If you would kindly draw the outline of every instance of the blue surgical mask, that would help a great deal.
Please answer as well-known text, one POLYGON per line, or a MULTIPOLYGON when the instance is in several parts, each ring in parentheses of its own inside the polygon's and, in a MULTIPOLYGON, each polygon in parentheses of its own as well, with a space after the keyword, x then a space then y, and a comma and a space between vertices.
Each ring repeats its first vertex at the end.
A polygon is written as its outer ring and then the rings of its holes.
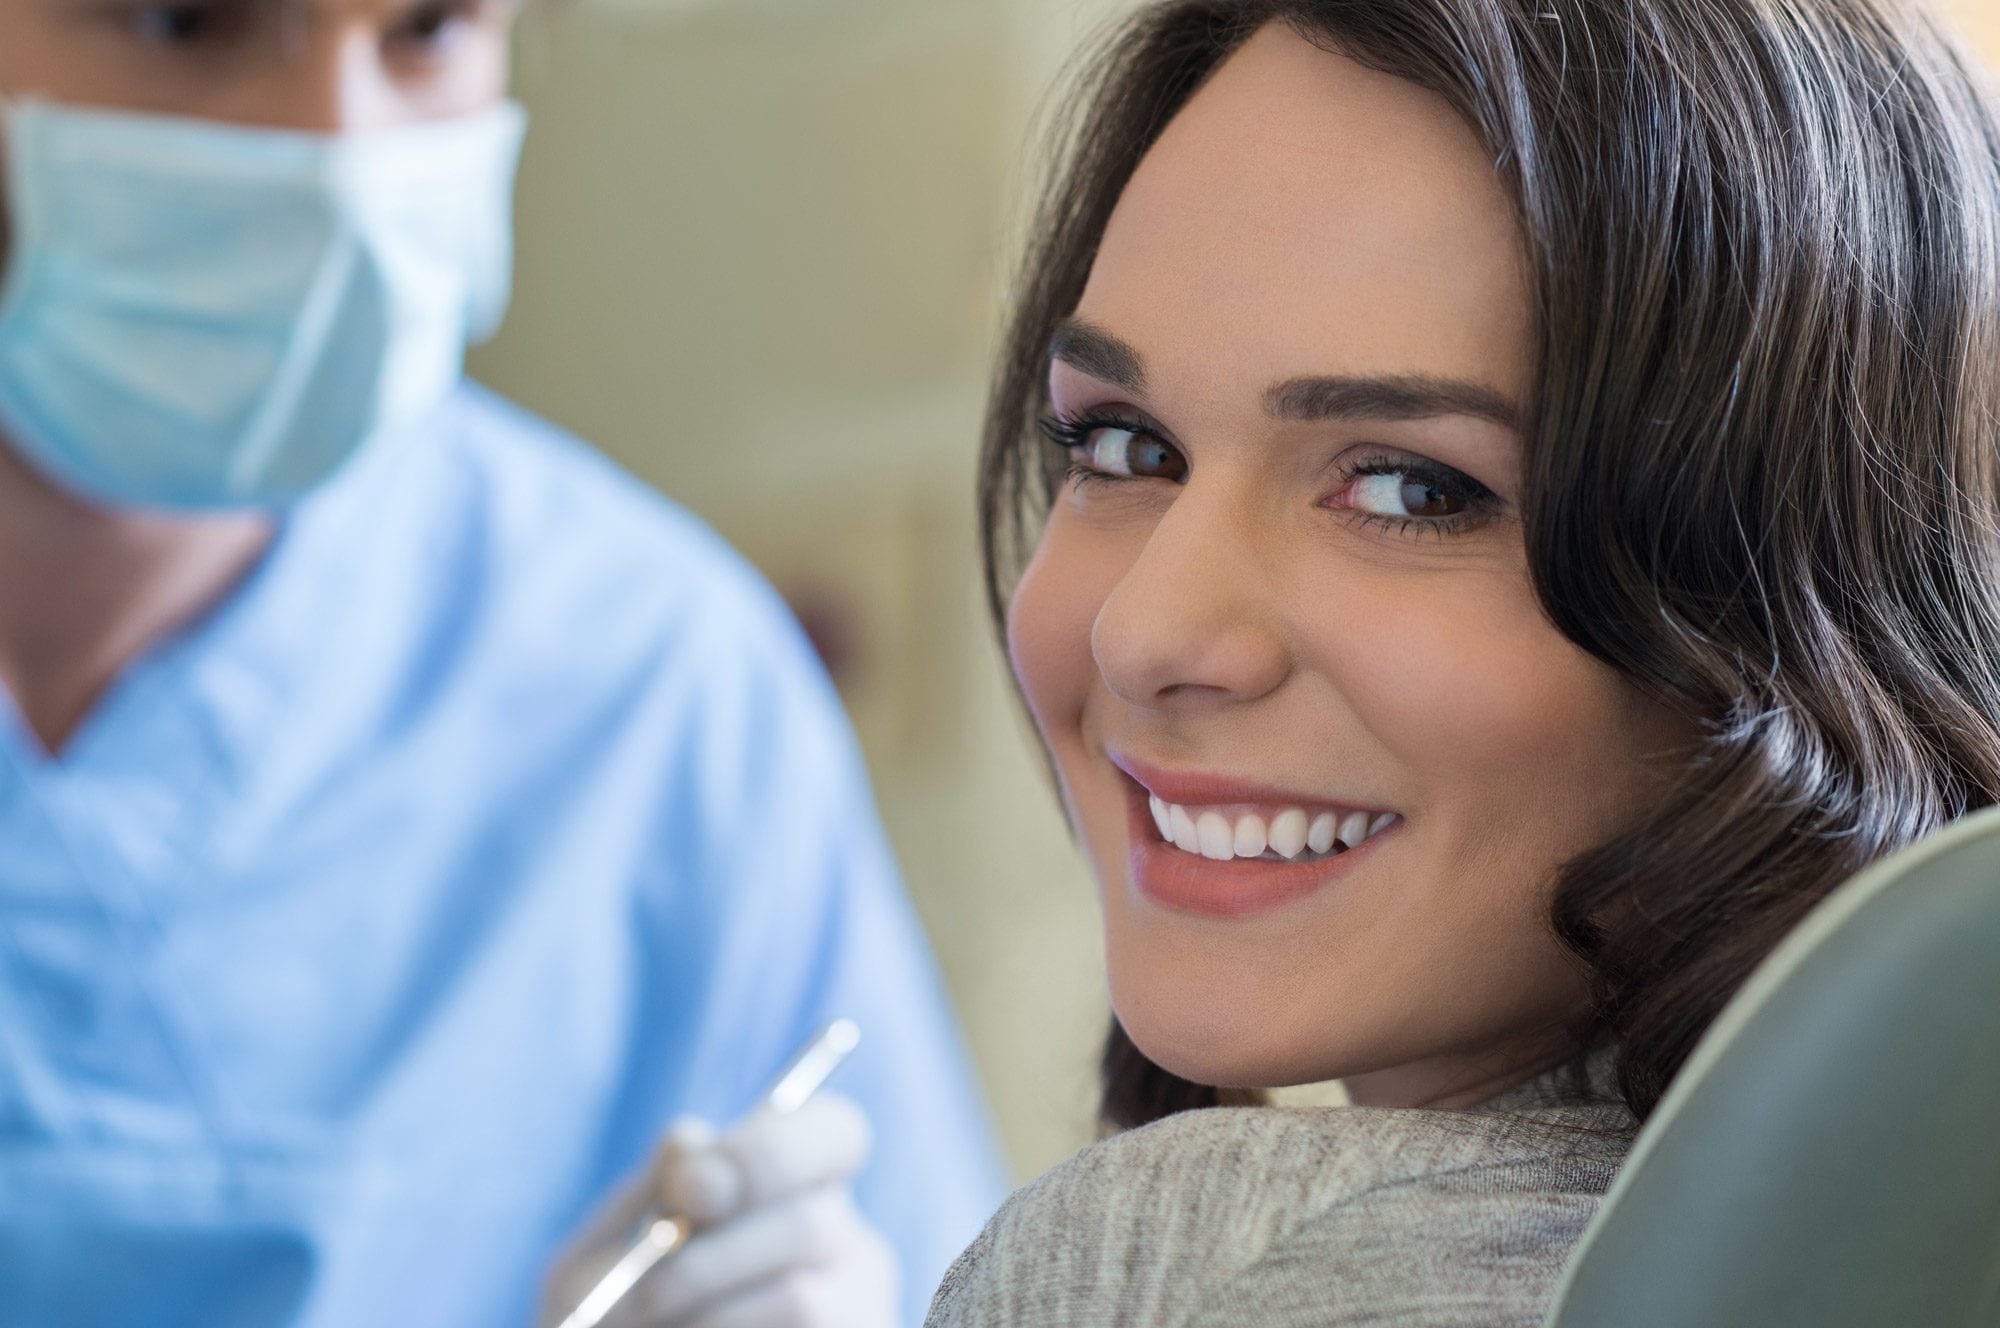
POLYGON ((497 329, 508 297, 512 257, 511 196, 526 114, 512 102, 461 119, 332 136, 28 102, 9 104, 4 121, 10 249, 0 301, 0 437, 61 485, 111 506, 179 509, 278 508, 311 490, 362 451, 402 436, 459 381, 465 346, 497 329))

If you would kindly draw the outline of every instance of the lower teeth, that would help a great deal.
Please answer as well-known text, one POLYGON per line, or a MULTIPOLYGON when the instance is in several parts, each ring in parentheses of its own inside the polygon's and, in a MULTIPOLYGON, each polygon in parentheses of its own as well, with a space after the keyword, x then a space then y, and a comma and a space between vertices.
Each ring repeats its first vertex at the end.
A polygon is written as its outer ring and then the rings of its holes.
POLYGON ((1334 847, 1323 853, 1307 850, 1294 857, 1285 857, 1273 851, 1268 851, 1254 860, 1278 863, 1309 863, 1329 860, 1346 851, 1346 846, 1336 843, 1334 847))
MULTIPOLYGON (((1331 849, 1324 853, 1302 850, 1297 856, 1287 857, 1271 850, 1252 858, 1232 858, 1227 860, 1244 860, 1280 864, 1298 864, 1313 863, 1330 860, 1349 850, 1337 841, 1331 849)), ((1203 856, 1198 849, 1182 849, 1197 856, 1203 856)), ((1161 842, 1176 847, 1170 839, 1161 842)))

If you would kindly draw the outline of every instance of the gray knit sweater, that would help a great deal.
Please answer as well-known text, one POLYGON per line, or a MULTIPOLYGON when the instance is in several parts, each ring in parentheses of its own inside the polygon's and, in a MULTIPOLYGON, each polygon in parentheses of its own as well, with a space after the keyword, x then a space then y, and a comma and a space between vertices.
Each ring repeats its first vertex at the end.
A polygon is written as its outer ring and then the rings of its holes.
POLYGON ((1465 1112, 1361 1108, 1220 1108, 1184 1113, 1093 1145, 1015 1194, 947 1274, 930 1309, 926 1328, 1536 1328, 1562 1267, 1629 1147, 1636 1123, 1623 1108, 1565 1100, 1552 1079, 1543 1078, 1465 1112))

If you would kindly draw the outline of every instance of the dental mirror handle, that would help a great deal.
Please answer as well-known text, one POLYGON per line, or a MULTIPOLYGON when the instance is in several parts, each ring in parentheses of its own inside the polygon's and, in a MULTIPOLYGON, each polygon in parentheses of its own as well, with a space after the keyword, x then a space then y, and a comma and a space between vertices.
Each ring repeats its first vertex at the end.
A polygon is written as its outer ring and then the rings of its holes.
MULTIPOLYGON (((649 1216, 641 1234, 556 1328, 598 1328, 623 1297, 657 1264, 682 1246, 693 1234, 693 1224, 683 1216, 649 1216)), ((859 1043, 859 1028, 852 1020, 838 1019, 829 1024, 799 1051, 762 1098, 755 1114, 783 1115, 791 1113, 811 1098, 859 1043)))

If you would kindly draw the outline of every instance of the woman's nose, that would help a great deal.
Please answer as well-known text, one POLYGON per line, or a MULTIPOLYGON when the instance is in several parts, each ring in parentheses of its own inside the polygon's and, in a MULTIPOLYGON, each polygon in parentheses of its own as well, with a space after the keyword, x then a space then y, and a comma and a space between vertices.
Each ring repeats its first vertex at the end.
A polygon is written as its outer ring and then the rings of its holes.
POLYGON ((1254 506, 1221 493, 1203 495, 1185 489, 1155 527, 1141 553, 1104 602, 1094 622, 1091 641, 1096 664, 1109 689, 1128 703, 1153 710, 1251 702, 1277 689, 1292 672, 1292 660, 1279 605, 1274 602, 1283 569, 1265 566, 1254 506))

